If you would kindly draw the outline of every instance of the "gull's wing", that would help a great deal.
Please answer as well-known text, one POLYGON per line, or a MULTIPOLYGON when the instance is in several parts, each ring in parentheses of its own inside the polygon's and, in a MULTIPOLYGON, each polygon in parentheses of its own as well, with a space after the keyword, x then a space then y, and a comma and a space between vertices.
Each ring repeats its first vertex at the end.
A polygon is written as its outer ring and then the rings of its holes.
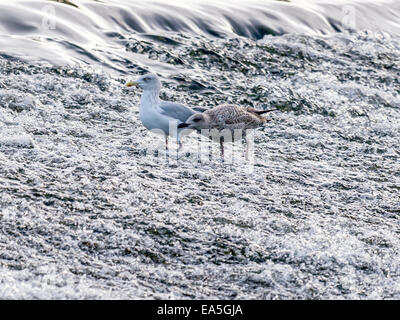
POLYGON ((198 107, 192 109, 184 105, 176 103, 171 102, 163 101, 159 106, 161 110, 161 114, 168 116, 172 118, 180 120, 181 122, 185 122, 188 118, 197 112, 204 112, 206 109, 198 107))
POLYGON ((197 112, 201 113, 207 111, 208 109, 207 108, 199 107, 193 107, 192 109, 197 112))
POLYGON ((229 128, 233 129, 236 128, 240 129, 256 127, 263 123, 264 119, 256 114, 249 112, 244 108, 239 107, 234 105, 223 105, 213 109, 211 109, 209 113, 214 123, 218 126, 222 128, 229 128))

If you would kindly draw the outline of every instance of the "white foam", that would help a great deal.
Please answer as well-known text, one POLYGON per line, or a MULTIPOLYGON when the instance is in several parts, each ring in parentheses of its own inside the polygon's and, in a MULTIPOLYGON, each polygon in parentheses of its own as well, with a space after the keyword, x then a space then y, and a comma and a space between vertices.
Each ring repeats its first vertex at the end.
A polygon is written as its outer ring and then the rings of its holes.
POLYGON ((23 134, 21 135, 9 136, 0 138, 0 146, 11 146, 29 148, 34 148, 34 144, 33 140, 29 135, 23 134))

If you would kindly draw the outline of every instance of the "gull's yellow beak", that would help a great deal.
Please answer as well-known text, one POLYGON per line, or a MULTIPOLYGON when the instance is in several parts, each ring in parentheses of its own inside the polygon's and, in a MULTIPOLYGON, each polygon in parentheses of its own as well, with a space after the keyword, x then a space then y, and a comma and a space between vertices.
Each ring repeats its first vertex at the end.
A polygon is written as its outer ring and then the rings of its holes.
POLYGON ((132 87, 133 86, 137 87, 138 85, 139 84, 135 81, 130 81, 125 85, 128 87, 132 87))

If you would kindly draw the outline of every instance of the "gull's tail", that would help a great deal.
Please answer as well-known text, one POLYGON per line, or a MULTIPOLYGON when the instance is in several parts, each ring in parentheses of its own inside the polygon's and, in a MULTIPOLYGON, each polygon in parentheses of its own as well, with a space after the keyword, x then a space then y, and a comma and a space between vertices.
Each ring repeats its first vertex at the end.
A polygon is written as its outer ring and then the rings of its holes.
POLYGON ((252 113, 256 115, 260 122, 260 124, 264 124, 272 120, 273 119, 268 119, 264 117, 260 116, 263 114, 274 111, 279 110, 277 109, 262 110, 258 110, 251 108, 247 108, 248 112, 252 113))
POLYGON ((201 113, 208 110, 207 108, 199 107, 194 107, 191 109, 197 112, 200 112, 201 113))
POLYGON ((262 110, 257 110, 250 108, 248 108, 248 112, 249 111, 258 115, 259 115, 270 112, 278 110, 278 109, 262 110))

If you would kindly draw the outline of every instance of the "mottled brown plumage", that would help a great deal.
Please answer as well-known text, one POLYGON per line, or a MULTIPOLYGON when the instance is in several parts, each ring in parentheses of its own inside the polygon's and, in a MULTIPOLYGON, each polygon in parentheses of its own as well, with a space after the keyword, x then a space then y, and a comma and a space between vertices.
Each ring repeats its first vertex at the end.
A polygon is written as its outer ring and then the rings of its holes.
MULTIPOLYGON (((188 128, 195 129, 201 132, 206 129, 216 129, 220 131, 228 129, 232 131, 232 139, 229 141, 233 141, 235 137, 234 130, 242 130, 241 138, 245 136, 247 130, 254 129, 262 126, 268 120, 260 115, 273 110, 261 110, 261 111, 251 108, 245 108, 233 105, 226 105, 221 105, 203 112, 204 113, 197 113, 188 118, 185 123, 180 124, 178 127, 183 128, 187 127, 188 128)), ((221 154, 223 157, 223 145, 224 139, 219 138, 221 146, 221 154)))
POLYGON ((244 108, 233 105, 222 105, 209 110, 205 111, 205 113, 210 119, 210 128, 216 128, 220 130, 225 129, 240 129, 244 130, 249 129, 254 129, 263 125, 267 121, 261 115, 257 114, 255 109, 249 108, 244 108))
POLYGON ((250 108, 245 108, 233 105, 221 105, 201 113, 197 113, 187 119, 185 123, 181 127, 187 127, 199 130, 204 129, 216 129, 220 130, 227 129, 240 129, 244 130, 249 129, 254 129, 263 125, 268 120, 260 115, 273 110, 260 111, 250 108))

